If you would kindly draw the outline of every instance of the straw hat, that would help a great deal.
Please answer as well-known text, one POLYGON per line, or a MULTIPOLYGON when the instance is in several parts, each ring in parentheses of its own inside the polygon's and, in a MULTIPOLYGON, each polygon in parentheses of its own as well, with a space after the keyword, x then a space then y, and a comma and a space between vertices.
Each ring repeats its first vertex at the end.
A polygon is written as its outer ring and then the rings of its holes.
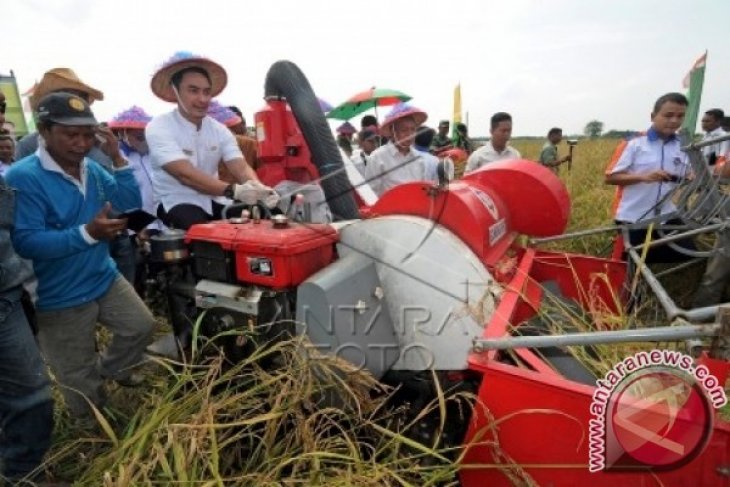
POLYGON ((32 110, 36 111, 40 100, 46 95, 53 92, 69 90, 74 90, 88 94, 90 104, 97 100, 103 100, 104 96, 102 92, 91 87, 79 79, 75 72, 68 68, 55 68, 46 72, 41 80, 37 85, 29 98, 32 110))
POLYGON ((141 107, 133 106, 118 114, 111 120, 109 121, 108 125, 112 130, 125 129, 144 129, 151 120, 153 118, 145 112, 141 107))
POLYGON ((222 124, 229 128, 242 122, 242 118, 239 116, 232 110, 225 106, 223 106, 215 100, 211 100, 207 114, 222 124))
POLYGON ((381 134, 389 138, 393 136, 392 131, 394 123, 403 118, 412 117, 418 127, 427 121, 427 114, 423 111, 415 107, 403 103, 399 103, 388 113, 381 125, 381 134))
POLYGON ((223 67, 207 58, 187 52, 176 52, 170 59, 169 59, 156 71, 151 80, 151 89, 155 95, 165 101, 172 102, 177 101, 171 82, 174 74, 184 69, 192 67, 196 67, 204 69, 209 75, 211 83, 211 96, 214 97, 221 93, 227 84, 227 74, 223 67))

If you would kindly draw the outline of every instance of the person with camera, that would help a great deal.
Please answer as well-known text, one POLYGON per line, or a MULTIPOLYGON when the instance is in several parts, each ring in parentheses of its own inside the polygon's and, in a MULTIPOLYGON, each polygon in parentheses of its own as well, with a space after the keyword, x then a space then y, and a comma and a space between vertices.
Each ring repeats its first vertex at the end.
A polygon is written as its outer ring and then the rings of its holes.
POLYGON ((262 201, 269 207, 275 206, 279 198, 273 189, 262 184, 243 156, 233 135, 226 127, 207 115, 212 99, 223 91, 227 83, 227 72, 218 64, 206 58, 185 52, 177 53, 157 70, 151 81, 151 88, 154 94, 165 101, 176 103, 177 107, 171 112, 155 117, 147 126, 145 131, 150 153, 155 196, 160 202, 157 213, 163 223, 173 228, 186 230, 192 225, 220 218, 224 206, 215 200, 221 195, 250 205, 262 201), (227 183, 218 178, 218 165, 221 160, 238 183, 227 183))
POLYGON ((90 403, 100 409, 106 402, 104 379, 111 379, 124 386, 140 385, 145 380, 132 369, 142 361, 144 350, 151 338, 154 319, 129 282, 121 276, 109 253, 109 242, 126 231, 126 220, 111 217, 112 210, 122 212, 140 207, 142 203, 139 189, 131 169, 120 152, 114 135, 109 128, 99 126, 87 102, 77 95, 65 92, 53 92, 40 99, 37 106, 38 128, 43 141, 35 154, 13 164, 6 176, 7 183, 16 190, 15 225, 12 236, 14 247, 20 256, 32 261, 38 282, 37 318, 38 340, 44 356, 58 382, 70 413, 78 419, 93 419, 90 403), (99 135, 110 149, 113 170, 111 174, 87 156, 99 135), (101 355, 97 354, 96 331, 97 322, 113 332, 113 338, 101 355))
MULTIPOLYGON (((47 70, 35 87, 29 100, 32 111, 36 113, 39 100, 50 93, 61 92, 73 93, 92 105, 96 101, 101 101, 105 98, 102 92, 82 81, 76 73, 70 68, 59 67, 47 70)), ((129 239, 124 235, 120 235, 109 242, 109 251, 121 274, 131 283, 135 281, 135 254, 129 239)), ((113 171, 113 164, 109 154, 113 147, 108 147, 102 143, 103 138, 98 138, 86 156, 94 160, 110 173, 113 171)), ((33 154, 38 150, 40 136, 39 132, 32 132, 17 142, 15 150, 15 160, 17 161, 33 154)))
POLYGON ((566 155, 562 157, 558 157, 558 146, 562 140, 562 129, 555 127, 550 129, 547 136, 548 140, 542 148, 539 158, 539 162, 543 165, 549 168, 557 175, 559 171, 559 166, 570 161, 572 156, 566 155))
MULTIPOLYGON (((605 173, 605 184, 618 186, 616 202, 615 220, 618 225, 631 224, 673 213, 676 209, 670 194, 681 180, 688 175, 690 170, 686 154, 681 151, 681 142, 677 134, 682 124, 688 105, 688 99, 681 93, 669 93, 657 98, 651 114, 652 125, 645 134, 637 137, 628 142, 620 153, 616 152, 605 173)), ((647 254, 646 262, 674 262, 686 260, 685 256, 667 246, 652 247, 647 254)), ((629 231, 630 245, 639 245, 645 242, 648 230, 644 228, 636 228, 629 231)), ((689 248, 695 248, 692 240, 683 240, 677 244, 689 248)), ((660 239, 660 235, 654 230, 651 236, 652 240, 660 239)), ((661 223, 673 224, 672 219, 661 223)))

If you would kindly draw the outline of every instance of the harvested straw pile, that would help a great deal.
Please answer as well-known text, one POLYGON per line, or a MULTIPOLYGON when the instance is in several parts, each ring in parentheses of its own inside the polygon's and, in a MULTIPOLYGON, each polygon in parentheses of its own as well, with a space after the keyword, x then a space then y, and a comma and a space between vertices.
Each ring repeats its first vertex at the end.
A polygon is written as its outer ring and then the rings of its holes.
MULTIPOLYGON (((304 354, 301 340, 277 343, 233 367, 218 356, 203 365, 160 363, 166 370, 123 427, 114 424, 119 419, 100 412, 98 418, 104 438, 69 439, 53 458, 55 465, 76 463, 77 472, 65 471, 81 486, 171 485, 176 484, 268 486, 273 485, 449 485, 455 481, 456 467, 443 450, 426 447, 408 437, 418 420, 406 425, 395 421, 395 412, 385 407, 387 392, 371 376, 335 359, 304 354), (281 366, 265 371, 257 365, 264 359, 273 359, 281 366)), ((445 406, 446 400, 442 397, 422 414, 445 406)))

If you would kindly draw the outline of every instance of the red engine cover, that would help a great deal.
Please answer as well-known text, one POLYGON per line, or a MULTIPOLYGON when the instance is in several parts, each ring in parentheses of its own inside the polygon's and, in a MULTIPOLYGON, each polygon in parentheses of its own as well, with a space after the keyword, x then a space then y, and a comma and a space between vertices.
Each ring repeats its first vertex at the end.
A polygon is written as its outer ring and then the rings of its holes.
POLYGON ((255 114, 256 136, 258 144, 257 155, 259 165, 257 173, 262 182, 272 187, 283 180, 288 180, 306 183, 318 179, 318 171, 311 162, 311 154, 300 129, 293 115, 286 102, 281 100, 267 100, 267 106, 255 114))
POLYGON ((202 241, 219 243, 223 249, 235 252, 236 277, 242 283, 259 285, 277 289, 289 288, 297 286, 311 275, 333 261, 334 257, 334 245, 339 239, 337 232, 330 226, 322 224, 308 224, 290 223, 284 228, 274 227, 270 220, 263 220, 259 223, 231 223, 224 221, 195 225, 186 233, 186 243, 193 241, 202 241))

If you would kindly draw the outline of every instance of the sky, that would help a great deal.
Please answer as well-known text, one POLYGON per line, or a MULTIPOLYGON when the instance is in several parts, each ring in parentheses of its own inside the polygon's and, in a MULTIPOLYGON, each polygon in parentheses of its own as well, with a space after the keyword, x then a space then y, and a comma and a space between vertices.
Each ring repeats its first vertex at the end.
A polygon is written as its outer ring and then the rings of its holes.
MULTIPOLYGON (((0 74, 13 70, 23 92, 49 68, 71 67, 84 81, 105 93, 105 100, 92 105, 97 117, 103 121, 135 103, 154 115, 173 109, 171 105, 155 98, 148 86, 155 69, 176 51, 185 50, 210 57, 227 68, 229 83, 218 101, 239 106, 251 124, 255 112, 263 106, 263 83, 270 64, 284 58, 297 64, 308 78, 317 95, 335 105, 372 86, 397 89, 414 97, 410 103, 428 112, 431 127, 452 116, 454 86, 461 83, 463 112, 472 136, 487 136, 491 114, 503 110, 513 115, 513 135, 543 135, 553 126, 562 127, 567 134, 581 133, 586 123, 594 119, 604 122, 605 129, 647 129, 654 100, 668 91, 683 91, 682 79, 695 61, 707 49, 708 59, 701 109, 722 108, 730 113, 730 1, 724 0, 517 0, 503 1, 481 0, 370 0, 366 1, 270 0, 260 1, 182 0, 3 0, 1 8, 3 21, 0 74)), ((380 119, 389 109, 379 109, 380 119)))

